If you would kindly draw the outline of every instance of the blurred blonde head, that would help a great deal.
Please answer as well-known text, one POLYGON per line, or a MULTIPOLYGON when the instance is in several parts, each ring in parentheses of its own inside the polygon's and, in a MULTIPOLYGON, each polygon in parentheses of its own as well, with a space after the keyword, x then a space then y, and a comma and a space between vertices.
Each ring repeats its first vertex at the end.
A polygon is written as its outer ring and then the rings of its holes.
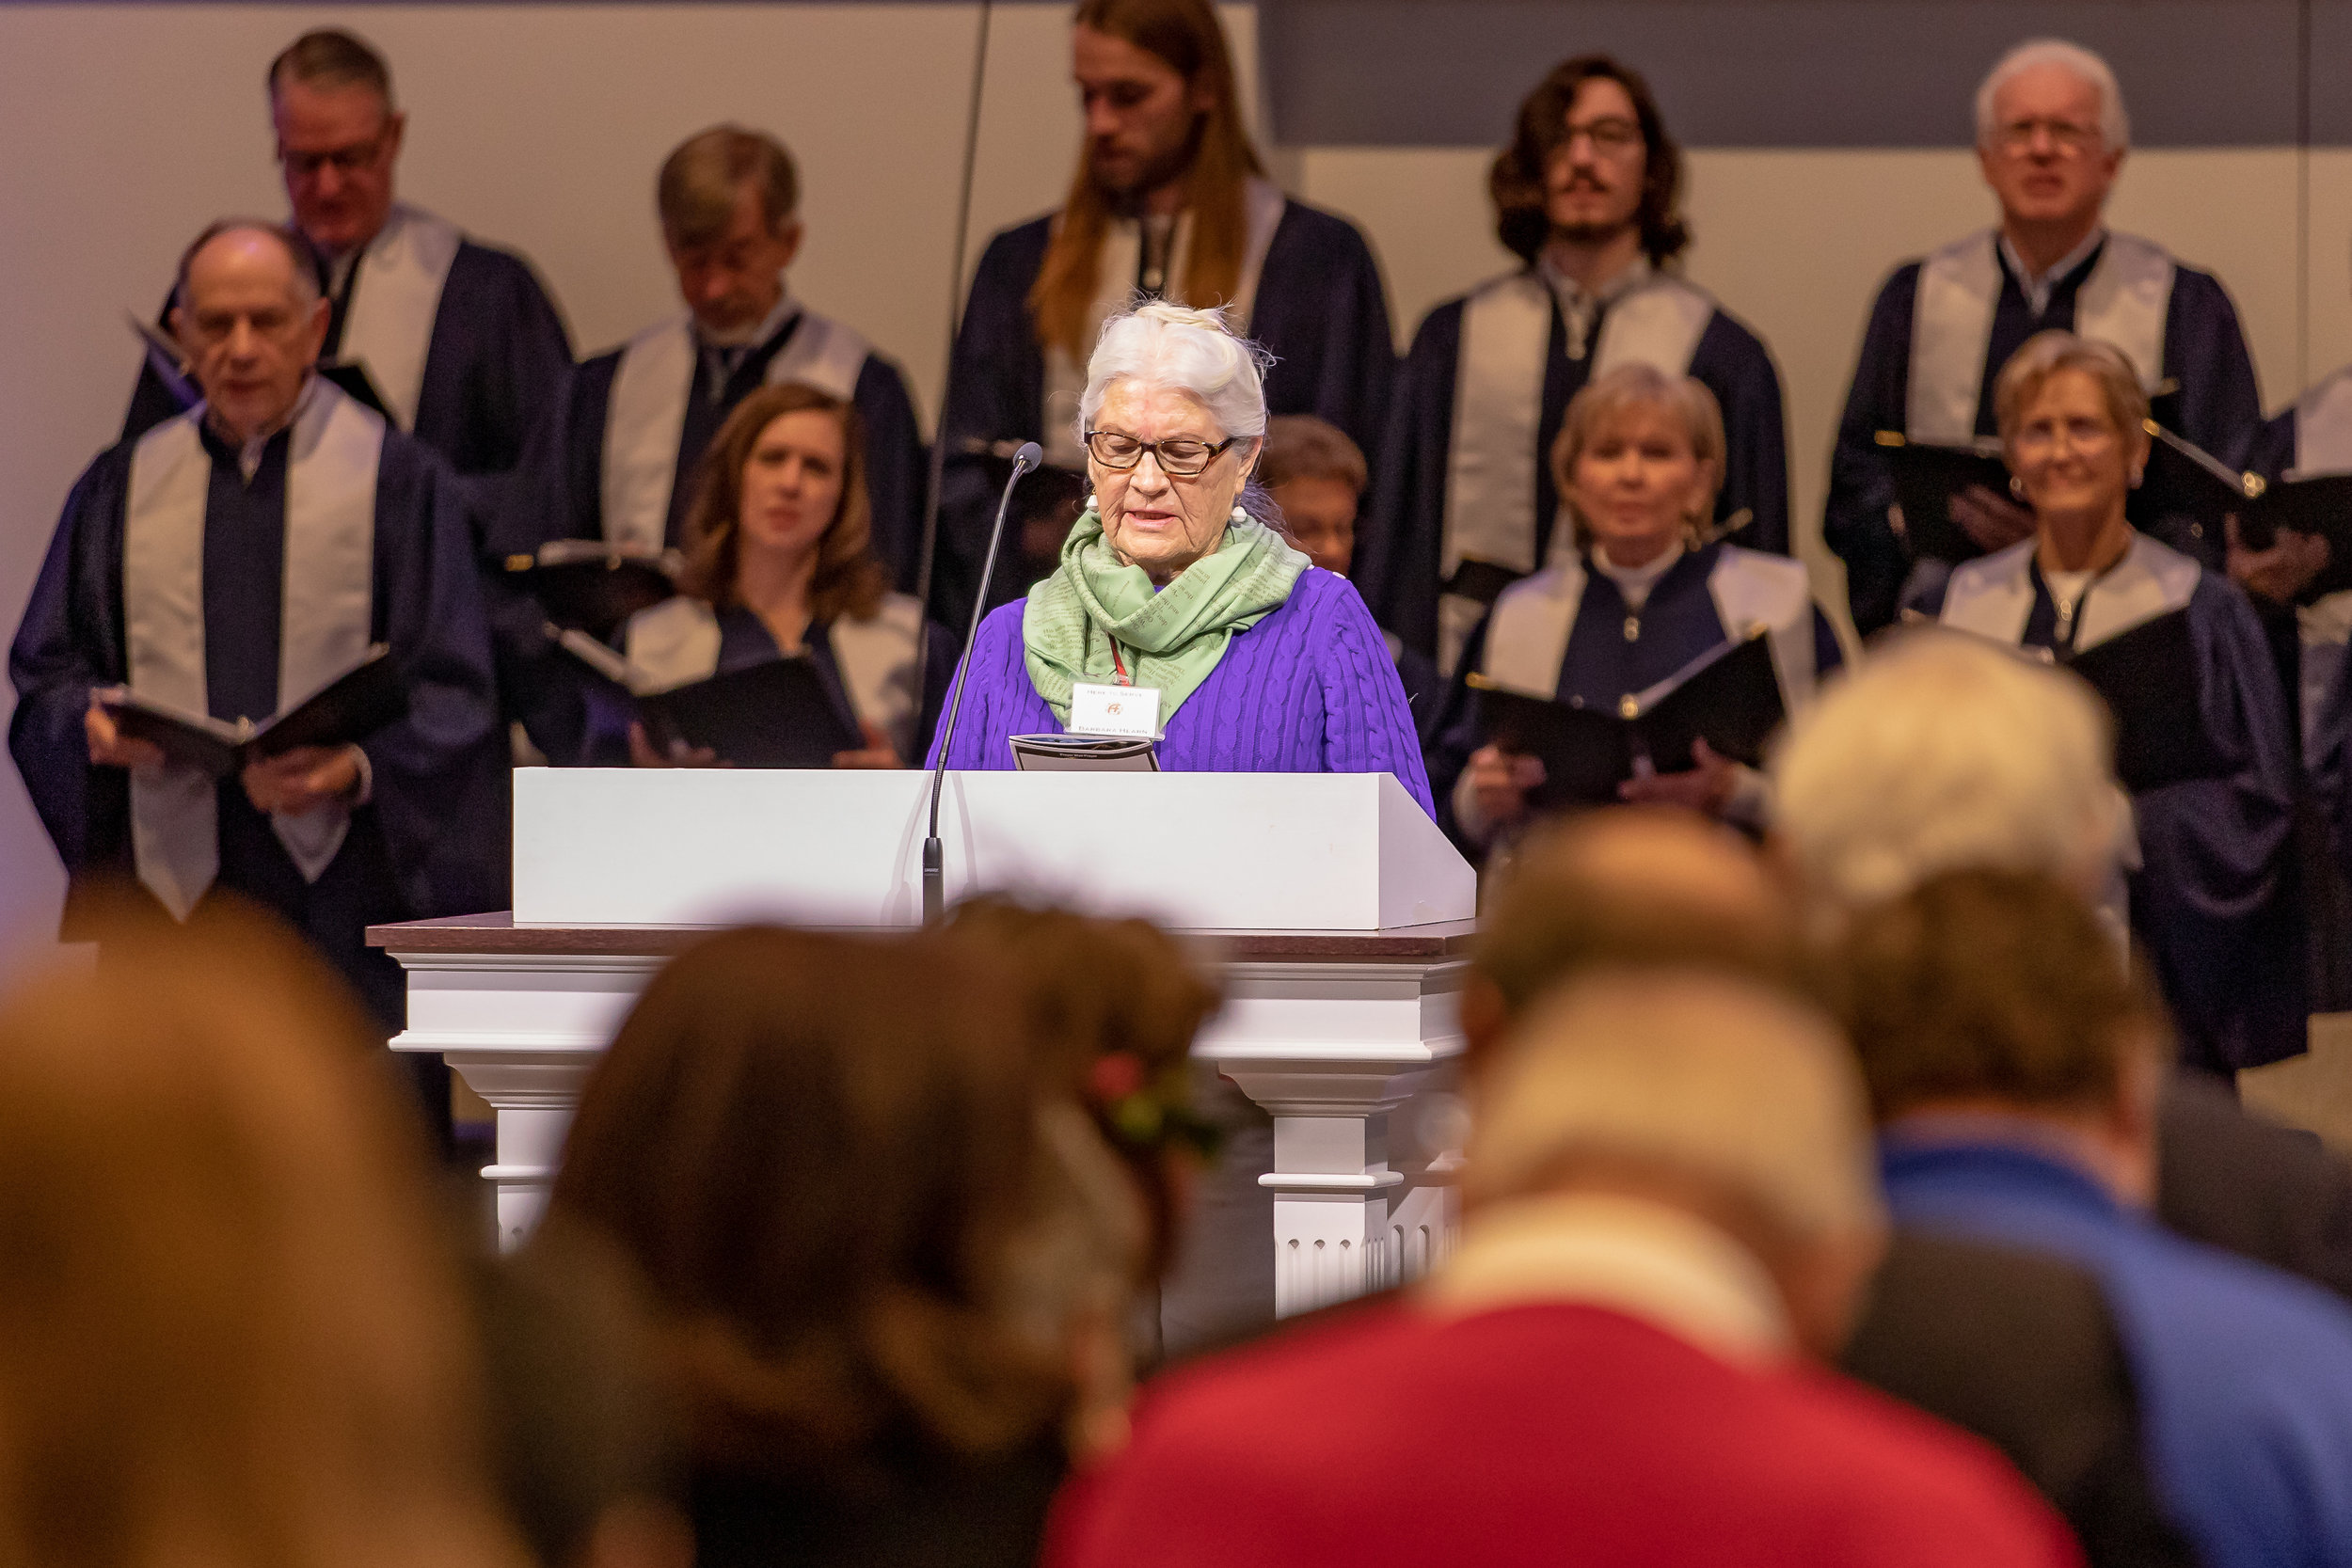
POLYGON ((485 1497, 472 1341, 453 1264, 437 1244, 426 1168, 358 1010, 316 961, 278 930, 231 916, 206 929, 113 933, 105 968, 43 974, 0 1003, 0 1561, 55 1568, 210 1563, 315 1568, 516 1563, 519 1556, 485 1497))
POLYGON ((2113 875, 2129 812, 2112 775, 2110 724, 2095 695, 2082 680, 1963 634, 1923 627, 1893 639, 1797 716, 1772 761, 1776 836, 1812 895, 1849 910, 1899 896, 1941 871, 1976 867, 2045 873, 2092 898, 2113 875))

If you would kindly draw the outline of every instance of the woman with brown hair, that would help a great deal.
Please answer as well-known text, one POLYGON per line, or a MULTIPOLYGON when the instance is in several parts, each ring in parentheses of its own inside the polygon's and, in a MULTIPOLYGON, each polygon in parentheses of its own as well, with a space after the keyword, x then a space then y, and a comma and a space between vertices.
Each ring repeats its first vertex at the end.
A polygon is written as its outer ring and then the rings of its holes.
MULTIPOLYGON (((809 657, 847 732, 863 735, 864 745, 836 754, 834 768, 898 768, 918 756, 955 657, 950 638, 935 629, 926 651, 922 610, 913 598, 888 591, 889 573, 873 551, 862 424, 855 405, 801 383, 760 388, 737 406, 705 455, 685 528, 687 561, 679 596, 634 616, 625 629, 624 653, 642 676, 672 688, 804 652, 809 657)), ((624 761, 642 766, 720 762, 708 752, 658 752, 639 725, 592 718, 591 760, 624 761)))
POLYGON ((63 1568, 154 1568, 197 1562, 294 1568, 519 1568, 524 1557, 488 1497, 478 1379, 460 1280, 437 1236, 422 1149, 377 1061, 379 1040, 332 977, 276 927, 223 911, 188 928, 125 928, 96 970, 59 970, 23 986, 0 1006, 0 1563, 63 1568))
POLYGON ((1092 1417, 1104 1279, 1133 1271, 1145 1223, 1117 1163, 1024 1037, 1030 997, 964 943, 930 934, 888 941, 753 928, 717 936, 679 957, 650 984, 586 1085, 551 1198, 551 1218, 596 1227, 633 1260, 650 1288, 667 1371, 689 1431, 691 1506, 700 1568, 738 1564, 1023 1564, 1034 1560, 1047 1505, 1092 1417))

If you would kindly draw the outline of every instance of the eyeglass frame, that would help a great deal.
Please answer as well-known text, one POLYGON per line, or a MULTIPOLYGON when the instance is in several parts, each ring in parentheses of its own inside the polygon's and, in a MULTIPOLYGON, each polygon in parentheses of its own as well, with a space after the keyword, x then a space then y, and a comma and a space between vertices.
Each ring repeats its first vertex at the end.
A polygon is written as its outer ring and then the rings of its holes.
POLYGON ((344 178, 373 168, 384 157, 392 128, 388 122, 372 137, 362 143, 319 151, 291 150, 280 144, 277 150, 277 160, 289 179, 315 180, 330 163, 344 178))
POLYGON ((1596 154, 1613 158, 1628 155, 1638 148, 1646 150, 1647 138, 1638 119, 1629 119, 1622 116, 1609 115, 1582 124, 1565 122, 1560 150, 1571 151, 1579 139, 1586 141, 1596 154))
POLYGON ((2046 133, 2052 150, 2065 157, 2081 157, 2105 149, 2105 129, 2097 125, 2086 125, 2051 117, 2033 117, 1994 127, 1994 144, 2007 155, 2017 156, 2032 151, 2036 131, 2046 133))
POLYGON ((1150 442, 1118 432, 1090 428, 1084 433, 1084 444, 1090 458, 1114 472, 1130 472, 1137 468, 1146 453, 1152 456, 1163 474, 1170 478, 1196 478, 1202 474, 1227 451, 1248 438, 1237 436, 1230 436, 1223 441, 1208 447, 1200 467, 1182 470, 1169 465, 1161 449, 1175 442, 1199 440, 1198 436, 1176 436, 1150 442), (1095 450, 1093 443, 1097 436, 1107 436, 1117 439, 1136 441, 1138 449, 1134 459, 1123 465, 1110 461, 1095 450))

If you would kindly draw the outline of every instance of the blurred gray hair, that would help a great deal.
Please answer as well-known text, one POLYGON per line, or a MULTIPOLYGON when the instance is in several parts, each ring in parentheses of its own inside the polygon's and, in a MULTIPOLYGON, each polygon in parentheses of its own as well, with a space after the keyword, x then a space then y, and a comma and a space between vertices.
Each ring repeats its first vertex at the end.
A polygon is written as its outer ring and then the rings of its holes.
POLYGON ((2107 151, 2123 151, 2129 149, 2130 127, 2119 83, 2105 58, 2077 44, 2058 39, 2044 38, 2027 40, 2011 48, 1995 63, 1978 89, 1975 104, 1978 146, 1993 147, 1999 132, 1995 101, 1999 88, 2026 71, 2047 65, 2061 66, 2095 88, 2100 96, 2100 133, 2107 151))
POLYGON ((1263 436, 1268 418, 1262 383, 1274 359, 1262 346, 1232 332, 1221 311, 1152 301, 1106 320, 1089 362, 1088 379, 1079 405, 1079 438, 1091 427, 1113 384, 1124 380, 1187 392, 1199 400, 1226 436, 1256 440, 1263 436))
POLYGON ((1725 1189, 1797 1243, 1876 1229, 1883 1225, 1865 1097, 1852 1053, 1827 1019, 1756 983, 1698 971, 1645 969, 1597 973, 1555 991, 1528 1013, 1480 1084, 1465 1175, 1466 1196, 1485 1203, 1537 1195, 1572 1175, 1578 1160, 1653 1165, 1725 1189))
POLYGON ((1962 633, 1922 627, 1894 639, 1796 717, 1771 767, 1775 791, 1774 827, 1812 895, 1851 910, 1899 896, 1942 871, 1984 868, 2048 874, 2092 898, 2111 880, 2131 818, 2111 769, 2112 731, 2097 697, 2081 679, 1962 633))

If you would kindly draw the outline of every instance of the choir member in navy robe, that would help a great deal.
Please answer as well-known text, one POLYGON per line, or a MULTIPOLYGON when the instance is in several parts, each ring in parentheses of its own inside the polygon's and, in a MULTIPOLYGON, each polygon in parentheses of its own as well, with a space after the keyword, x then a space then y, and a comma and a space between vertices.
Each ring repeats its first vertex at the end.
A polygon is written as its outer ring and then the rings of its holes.
MULTIPOLYGON (((362 366, 396 427, 438 452, 466 482, 478 542, 488 526, 507 473, 520 461, 532 431, 552 405, 573 358, 567 329, 536 276, 520 257, 473 241, 443 218, 394 199, 393 182, 407 117, 395 108, 389 69, 377 52, 349 33, 331 29, 306 34, 278 56, 268 74, 272 118, 292 221, 326 262, 331 310, 323 356, 362 366)), ((122 433, 130 440, 181 412, 181 404, 151 364, 140 378, 122 433)))
MULTIPOLYGON (((9 657, 17 697, 9 748, 71 878, 65 936, 76 936, 76 912, 112 889, 183 921, 221 897, 239 896, 276 911, 339 968, 389 1033, 405 1018, 403 972, 388 955, 363 944, 367 925, 506 908, 505 740, 497 725, 488 641, 459 484, 442 459, 311 372, 329 315, 293 231, 236 223, 209 230, 184 261, 172 322, 208 401, 98 457, 73 488, 9 657), (375 643, 387 643, 407 688, 407 716, 352 744, 298 748, 218 782, 119 732, 92 689, 123 682, 146 697, 222 720, 264 719, 341 673, 375 643)), ((447 1071, 437 1057, 412 1057, 435 1119, 448 1122, 447 1071)))
POLYGON ((1788 550, 1785 425, 1779 377, 1763 342, 1669 266, 1691 238, 1677 209, 1681 157, 1642 77, 1603 55, 1561 63, 1520 107, 1515 142, 1496 158, 1489 179, 1500 240, 1526 264, 1432 310, 1421 325, 1402 370, 1374 490, 1374 515, 1359 554, 1359 583, 1382 625, 1452 673, 1465 638, 1505 584, 1549 562, 1558 499, 1545 460, 1578 388, 1621 364, 1639 363, 1704 382, 1721 406, 1727 440, 1714 520, 1750 550, 1788 550))
MULTIPOLYGON (((2352 562, 2333 560, 2329 542, 2322 537, 2280 529, 2265 548, 2254 550, 2234 534, 2230 543, 2232 575, 2246 587, 2265 626, 2304 772, 2298 819, 2306 908, 2311 921, 2310 1006, 2314 1013, 2352 1009, 2352 877, 2348 877, 2344 816, 2352 768, 2352 694, 2345 691, 2347 639, 2352 639, 2352 562)), ((2327 377, 2260 429, 2244 462, 2248 469, 2272 480, 2352 472, 2352 367, 2327 377)))
POLYGON ((2005 453, 2037 524, 2032 538, 1958 566, 1910 607, 1954 627, 2007 644, 2069 657, 2165 614, 2185 610, 2198 673, 2196 690, 2180 692, 2179 725, 2201 727, 2217 770, 2134 791, 2139 864, 2129 879, 2130 917, 2180 1027, 2183 1064, 2223 1074, 2306 1050, 2305 929, 2292 833, 2297 769, 2281 693, 2261 624, 2244 591, 2219 573, 2133 529, 2124 518, 2125 495, 2148 457, 2147 402, 2135 364, 2111 344, 2050 331, 2028 341, 2003 369, 1995 393, 2005 453))
MULTIPOLYGON (((1360 450, 1343 431, 1312 415, 1290 415, 1269 419, 1257 473, 1295 546, 1307 555, 1312 565, 1341 578, 1348 577, 1353 561, 1360 499, 1369 482, 1368 466, 1360 450)), ((1416 729, 1425 743, 1431 738, 1447 691, 1433 661, 1390 631, 1383 635, 1404 688, 1416 729)))
MULTIPOLYGON (((723 124, 691 136, 666 158, 657 182, 657 208, 685 308, 579 367, 564 388, 555 415, 541 427, 507 497, 496 531, 498 554, 526 556, 549 540, 577 537, 656 549, 682 545, 704 455, 732 412, 760 388, 798 382, 856 405, 863 433, 860 459, 871 509, 870 546, 900 589, 914 584, 925 458, 914 407, 898 370, 854 329, 807 309, 790 294, 785 276, 803 239, 796 165, 773 136, 723 124)), ((557 762, 575 760, 583 738, 564 721, 579 708, 575 672, 543 642, 519 635, 540 624, 528 606, 501 611, 517 624, 514 701, 540 749, 557 762)))
MULTIPOLYGON (((2114 74, 2100 57, 2071 44, 2043 40, 2015 48, 1994 68, 1977 95, 1978 158, 2001 208, 2000 223, 1898 268, 1882 288, 1869 319, 1834 451, 1823 529, 1826 545, 1845 561, 1853 624, 1866 635, 1894 621, 1913 560, 1890 515, 1896 493, 1877 436, 1893 431, 1931 444, 1962 445, 1995 434, 1993 388, 2001 367, 2026 340, 2041 330, 2068 330, 2112 343, 2128 356, 2146 389, 2161 396, 2168 421, 2193 443, 2227 458, 2243 451, 2262 416, 2254 372, 2231 299, 2214 277, 2178 261, 2151 241, 2106 229, 2101 213, 2128 149, 2128 124, 2114 74)), ((2005 548, 2031 533, 2031 519, 2015 500, 1978 486, 1955 502, 1954 516, 1982 549, 2005 548)), ((2135 500, 2134 518, 2214 568, 2224 565, 2224 543, 2201 524, 2170 515, 2160 494, 2135 500)))
POLYGON ((1378 442, 1395 361, 1385 289, 1366 240, 1347 221, 1288 198, 1269 181, 1243 126, 1228 45, 1210 0, 1081 0, 1073 34, 1074 71, 1085 117, 1084 152, 1063 209, 996 234, 978 263, 960 328, 942 420, 945 458, 933 607, 942 619, 961 628, 972 611, 1005 464, 1021 442, 1041 441, 1050 472, 1026 483, 1050 504, 1016 512, 991 589, 992 605, 1016 598, 1052 567, 1083 493, 1084 453, 1073 423, 1089 357, 1104 321, 1140 295, 1224 309, 1233 329, 1261 342, 1276 359, 1263 386, 1272 414, 1317 414, 1371 452, 1378 442))
MULTIPOLYGON (((1473 673, 1505 691, 1613 713, 1625 698, 1664 680, 1724 641, 1765 628, 1784 710, 1792 714, 1809 701, 1820 675, 1839 664, 1839 647, 1800 562, 1709 538, 1724 437, 1720 409, 1704 383, 1642 364, 1617 366, 1580 390, 1566 410, 1550 461, 1570 545, 1547 568, 1511 584, 1470 637, 1431 754, 1432 784, 1452 832, 1475 853, 1489 850, 1518 833, 1531 816, 1528 795, 1544 782, 1541 761, 1487 744, 1473 673)), ((1621 786, 1627 800, 1675 805, 1760 827, 1766 802, 1762 775, 1703 749, 1698 766, 1685 772, 1638 777, 1621 786)))
MULTIPOLYGON (((623 630, 623 652, 646 683, 661 688, 680 686, 794 655, 809 656, 845 732, 864 736, 864 746, 835 754, 836 768, 902 768, 920 756, 952 671, 957 647, 945 628, 925 626, 917 600, 889 590, 889 571, 873 553, 859 415, 854 404, 803 383, 756 388, 737 407, 706 453, 687 531, 689 550, 679 595, 632 616, 623 630)), ((658 753, 616 690, 591 689, 587 761, 607 765, 710 764, 722 760, 707 752, 658 753)))
POLYGON ((796 162, 773 135, 722 124, 691 136, 664 160, 656 189, 662 236, 686 308, 580 367, 564 389, 556 417, 541 433, 511 493, 499 531, 501 549, 519 553, 553 538, 584 538, 654 546, 681 545, 701 458, 732 411, 758 388, 797 381, 856 405, 865 432, 863 461, 872 507, 872 547, 902 588, 914 581, 924 473, 923 449, 914 406, 898 369, 852 327, 811 310, 790 294, 785 275, 803 241, 796 162))

